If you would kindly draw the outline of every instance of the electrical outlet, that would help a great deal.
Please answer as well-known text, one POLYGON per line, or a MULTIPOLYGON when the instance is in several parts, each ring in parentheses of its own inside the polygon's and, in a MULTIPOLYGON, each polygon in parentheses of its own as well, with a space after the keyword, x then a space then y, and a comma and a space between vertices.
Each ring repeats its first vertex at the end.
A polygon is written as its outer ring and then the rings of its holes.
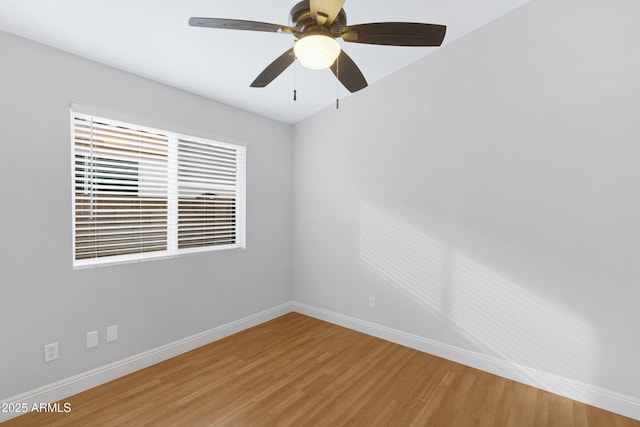
POLYGON ((375 308, 376 306, 376 301, 374 296, 369 296, 369 308, 375 308))
POLYGON ((50 362, 54 360, 58 359, 59 355, 58 348, 58 342, 53 342, 55 343, 48 344, 44 346, 44 362, 50 362))

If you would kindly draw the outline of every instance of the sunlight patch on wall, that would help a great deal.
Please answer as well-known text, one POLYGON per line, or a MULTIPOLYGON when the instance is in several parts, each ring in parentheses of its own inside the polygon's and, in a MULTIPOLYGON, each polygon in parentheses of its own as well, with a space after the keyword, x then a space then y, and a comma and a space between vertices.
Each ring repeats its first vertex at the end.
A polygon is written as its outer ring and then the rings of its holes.
MULTIPOLYGON (((519 279, 510 279, 497 272, 493 265, 513 265, 513 260, 504 258, 503 248, 498 249, 485 237, 479 241, 477 236, 455 233, 443 228, 428 234, 365 202, 360 203, 360 241, 359 258, 368 271, 375 275, 375 279, 382 279, 388 288, 409 304, 417 303, 455 334, 454 338, 467 343, 469 349, 505 362, 505 367, 517 378, 525 376, 542 388, 549 386, 540 380, 545 375, 533 374, 529 366, 550 374, 559 374, 567 378, 593 379, 597 372, 595 331, 588 321, 568 308, 555 303, 552 294, 544 298, 531 292, 538 287, 528 279, 527 272, 536 273, 543 267, 530 260, 521 259, 519 279), (480 248, 484 258, 491 260, 493 267, 461 252, 464 245, 480 248), (436 239, 432 237, 434 233, 443 237, 436 239)), ((522 256, 511 251, 510 257, 522 256)))
POLYGON ((589 378, 593 376, 595 365, 594 337, 592 327, 583 319, 544 300, 507 279, 489 268, 462 254, 454 252, 452 263, 452 289, 451 320, 464 336, 488 352, 502 359, 529 366, 539 366, 543 364, 548 372, 562 372, 564 376, 570 375, 579 378, 589 378))
POLYGON ((441 311, 442 298, 443 250, 442 244, 416 229, 383 212, 367 203, 362 202, 360 208, 360 259, 380 277, 412 296, 419 304, 433 312, 441 311))

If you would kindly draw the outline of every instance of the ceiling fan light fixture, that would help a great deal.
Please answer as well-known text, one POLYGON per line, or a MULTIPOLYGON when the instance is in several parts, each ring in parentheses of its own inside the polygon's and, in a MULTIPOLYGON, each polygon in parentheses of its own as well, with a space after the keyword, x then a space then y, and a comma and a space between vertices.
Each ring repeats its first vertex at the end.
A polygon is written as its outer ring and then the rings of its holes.
POLYGON ((312 34, 299 39, 294 46, 294 52, 296 57, 304 67, 315 70, 319 70, 329 68, 335 61, 341 52, 341 48, 338 42, 333 38, 329 36, 321 34, 312 34))

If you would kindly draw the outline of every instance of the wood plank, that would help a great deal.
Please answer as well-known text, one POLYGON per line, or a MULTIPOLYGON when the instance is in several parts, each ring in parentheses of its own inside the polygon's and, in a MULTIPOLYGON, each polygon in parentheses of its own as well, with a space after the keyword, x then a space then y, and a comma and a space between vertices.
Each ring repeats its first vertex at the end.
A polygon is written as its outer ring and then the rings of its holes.
POLYGON ((398 426, 595 426, 640 427, 640 422, 424 353, 295 313, 291 313, 271 321, 71 397, 59 403, 71 403, 71 413, 30 413, 6 422, 3 426, 90 426, 141 425, 166 426, 202 425, 291 426, 307 425, 398 426))

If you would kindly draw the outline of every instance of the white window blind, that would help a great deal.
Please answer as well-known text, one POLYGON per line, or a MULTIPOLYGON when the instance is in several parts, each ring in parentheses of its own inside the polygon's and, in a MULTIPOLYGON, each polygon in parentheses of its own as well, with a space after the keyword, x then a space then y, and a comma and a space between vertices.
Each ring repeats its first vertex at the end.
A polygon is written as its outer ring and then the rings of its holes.
POLYGON ((188 140, 180 139, 178 145, 178 249, 235 243, 236 226, 235 221, 237 177, 237 153, 232 149, 188 140))
POLYGON ((106 263, 131 261, 215 249, 244 247, 244 213, 245 147, 193 137, 72 112, 74 248, 74 266, 79 267, 106 263))

